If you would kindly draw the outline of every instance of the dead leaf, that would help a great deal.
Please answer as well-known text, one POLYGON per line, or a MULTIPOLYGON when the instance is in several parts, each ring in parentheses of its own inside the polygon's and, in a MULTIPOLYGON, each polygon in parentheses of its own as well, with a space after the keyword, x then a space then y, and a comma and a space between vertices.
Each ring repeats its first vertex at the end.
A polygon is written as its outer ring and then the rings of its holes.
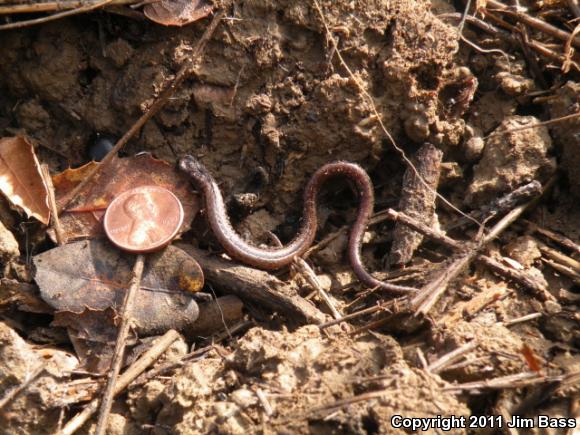
POLYGON ((48 202, 48 192, 47 187, 41 174, 40 165, 30 141, 21 135, 14 137, 8 137, 0 139, 0 189, 10 202, 18 208, 23 210, 29 217, 34 217, 45 225, 49 224, 50 214, 48 202))
POLYGON ((207 16, 213 11, 213 6, 204 0, 160 0, 160 1, 146 5, 143 10, 146 17, 155 22, 167 26, 182 26, 194 22, 207 16))
MULTIPOLYGON (((120 251, 104 240, 92 240, 72 243, 55 248, 38 255, 33 258, 36 269, 35 280, 39 286, 41 298, 55 310, 81 314, 87 310, 102 311, 112 308, 116 311, 121 307, 130 279, 134 258, 120 251)), ((198 307, 191 290, 199 290, 203 285, 203 273, 195 260, 181 249, 169 246, 160 252, 148 255, 140 291, 136 299, 133 314, 136 331, 145 334, 166 331, 171 328, 181 330, 194 322, 198 315, 198 307), (180 286, 184 275, 189 277, 188 288, 184 290, 180 286), (192 289, 190 284, 195 281, 199 288, 192 289)))
MULTIPOLYGON (((97 237, 103 235, 102 218, 109 203, 119 194, 129 189, 141 186, 152 185, 163 187, 171 191, 179 198, 184 210, 184 221, 180 233, 187 231, 200 206, 199 200, 186 176, 178 171, 167 162, 153 158, 150 154, 146 153, 131 157, 113 159, 102 171, 79 195, 74 207, 66 210, 61 214, 60 218, 65 238, 71 240, 97 237)), ((69 169, 53 177, 57 202, 61 202, 77 184, 85 178, 87 173, 102 163, 92 162, 77 169, 69 169)))

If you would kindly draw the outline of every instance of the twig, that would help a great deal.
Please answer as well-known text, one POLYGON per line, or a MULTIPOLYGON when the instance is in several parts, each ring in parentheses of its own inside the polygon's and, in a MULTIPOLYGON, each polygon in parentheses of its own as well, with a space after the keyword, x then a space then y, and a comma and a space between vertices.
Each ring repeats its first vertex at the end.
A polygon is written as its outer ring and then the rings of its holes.
POLYGON ((267 417, 273 415, 274 411, 265 394, 262 389, 258 388, 257 388, 256 392, 256 396, 257 396, 262 406, 267 417))
POLYGON ((480 261, 497 273, 509 279, 511 279, 531 290, 544 301, 556 301, 556 298, 547 290, 543 284, 524 271, 505 266, 491 257, 483 255, 476 257, 476 261, 480 261))
MULTIPOLYGON (((486 16, 495 21, 502 26, 510 30, 510 32, 497 28, 490 23, 482 20, 474 16, 468 15, 466 21, 478 28, 494 36, 499 38, 515 47, 519 46, 518 39, 513 35, 519 32, 516 26, 511 25, 488 12, 486 16)), ((566 59, 564 55, 553 51, 544 45, 534 40, 530 40, 527 45, 539 54, 554 60, 559 60, 562 64, 566 59)), ((446 13, 437 16, 441 18, 450 18, 460 20, 463 16, 458 13, 446 13)), ((579 65, 572 60, 572 64, 576 69, 580 70, 579 65)), ((509 56, 504 52, 500 50, 502 55, 507 57, 509 64, 509 56)), ((462 34, 462 39, 469 44, 471 41, 466 41, 462 34)))
POLYGON ((110 151, 103 159, 100 165, 95 166, 75 188, 68 194, 66 199, 59 206, 59 214, 63 211, 93 179, 102 168, 109 164, 116 155, 119 150, 139 131, 148 120, 158 113, 173 94, 179 85, 194 73, 196 62, 203 52, 205 46, 215 30, 221 19, 226 13, 222 10, 215 14, 211 22, 196 45, 190 58, 180 69, 173 81, 169 83, 149 108, 131 127, 118 141, 110 151))
POLYGON ((149 371, 138 378, 130 384, 129 388, 134 388, 140 386, 157 377, 165 374, 184 365, 188 362, 202 356, 216 347, 215 345, 230 337, 230 335, 234 334, 241 330, 246 328, 255 322, 244 320, 229 328, 229 334, 225 331, 215 336, 210 338, 212 344, 209 345, 191 352, 181 357, 178 361, 174 361, 163 364, 149 371))
POLYGON ((135 297, 139 290, 145 263, 145 255, 138 254, 133 269, 133 275, 129 289, 126 293, 123 305, 120 311, 121 319, 115 349, 111 363, 111 367, 106 387, 101 404, 95 435, 104 435, 106 430, 108 417, 111 409, 114 396, 115 386, 117 379, 123 360, 124 352, 127 338, 132 321, 132 314, 135 297))
POLYGON ((44 364, 42 364, 34 370, 22 383, 8 391, 0 401, 0 411, 8 404, 13 400, 23 391, 30 386, 30 384, 36 380, 44 371, 46 367, 44 364))
POLYGON ((580 254, 580 245, 576 243, 570 239, 545 228, 541 227, 535 223, 527 220, 523 220, 523 223, 527 225, 531 230, 539 233, 543 235, 578 254, 580 254))
POLYGON ((48 165, 44 164, 41 166, 42 174, 46 184, 48 192, 48 200, 51 216, 52 225, 55 231, 56 240, 58 245, 62 245, 66 243, 66 241, 58 214, 56 201, 55 196, 55 191, 50 172, 48 165))
POLYGON ((577 273, 572 269, 559 263, 553 261, 542 257, 542 261, 557 271, 569 277, 576 285, 580 285, 580 274, 577 273))
MULTIPOLYGON (((503 13, 512 16, 518 20, 538 30, 563 41, 568 41, 571 37, 570 33, 560 29, 544 21, 519 11, 513 11, 503 4, 495 0, 486 0, 486 7, 490 6, 503 13)), ((572 38, 573 45, 580 48, 580 37, 572 38)))
POLYGON ((196 258, 201 267, 208 282, 230 294, 234 294, 244 301, 269 310, 283 313, 288 319, 297 322, 320 324, 327 320, 325 315, 312 304, 296 294, 294 287, 281 281, 267 272, 215 257, 205 251, 193 247, 191 243, 178 243, 177 246, 196 258))
POLYGON ((310 266, 302 258, 298 257, 294 259, 293 264, 298 270, 306 280, 311 287, 315 290, 322 299, 334 318, 337 319, 341 319, 342 317, 341 313, 338 311, 334 305, 334 303, 326 292, 321 286, 316 275, 310 266))
MULTIPOLYGON (((518 206, 504 216, 489 232, 483 239, 477 248, 465 254, 460 258, 452 263, 446 270, 441 273, 431 282, 424 286, 411 302, 415 309, 416 313, 426 314, 434 305, 439 298, 445 291, 449 282, 461 273, 464 269, 477 255, 481 249, 497 237, 516 220, 529 208, 534 205, 539 201, 540 197, 537 197, 532 200, 518 206)), ((542 194, 546 192, 555 182, 556 178, 552 177, 548 182, 544 188, 542 194)), ((493 259, 489 258, 485 260, 491 264, 497 263, 493 259)), ((543 293, 546 298, 549 294, 553 300, 554 298, 548 291, 543 293)))
MULTIPOLYGON (((170 330, 152 344, 150 349, 148 350, 125 371, 117 380, 113 394, 116 396, 120 393, 149 366, 161 356, 167 349, 180 335, 174 330, 170 330)), ((83 426, 94 413, 98 410, 100 399, 93 400, 78 414, 71 419, 57 435, 71 435, 83 426)))
POLYGON ((409 299, 405 296, 396 299, 390 300, 387 302, 383 302, 376 305, 356 312, 348 315, 343 316, 342 318, 333 320, 319 325, 319 329, 324 329, 337 324, 360 317, 365 315, 374 313, 380 311, 389 311, 390 308, 394 308, 399 304, 404 305, 409 299))
POLYGON ((529 321, 543 316, 543 314, 539 312, 534 312, 536 313, 533 313, 516 318, 509 320, 501 322, 498 322, 499 325, 508 326, 509 326, 529 321))
POLYGON ((546 256, 551 258, 551 259, 560 263, 568 267, 578 273, 580 273, 580 262, 568 256, 545 245, 541 245, 539 248, 542 253, 546 256))
POLYGON ((427 366, 427 371, 434 373, 438 373, 445 369, 448 366, 456 362, 462 358, 467 353, 471 351, 477 347, 477 342, 473 340, 446 354, 441 357, 427 366))
POLYGON ((423 369, 427 371, 428 369, 428 363, 423 352, 420 347, 417 347, 416 350, 417 356, 420 362, 423 369))
MULTIPOLYGON (((0 6, 0 15, 30 13, 34 13, 56 11, 75 9, 85 6, 93 5, 99 3, 98 1, 77 0, 71 1, 62 0, 64 1, 52 1, 35 3, 19 4, 10 4, 6 6, 0 6)), ((112 0, 110 5, 122 5, 134 3, 137 0, 112 0)))
POLYGON ((535 372, 525 372, 518 374, 495 378, 487 380, 451 385, 443 388, 443 391, 465 391, 472 392, 468 390, 500 389, 513 389, 518 388, 561 380, 562 376, 547 376, 539 374, 535 372))
MULTIPOLYGON (((541 194, 542 186, 537 180, 531 182, 516 189, 500 198, 493 201, 480 209, 468 214, 474 218, 481 221, 485 221, 491 217, 504 212, 514 207, 523 200, 530 199, 541 194)), ((470 223, 471 222, 462 217, 446 227, 446 231, 460 227, 470 223)))
POLYGON ((0 31, 27 27, 52 21, 64 18, 70 16, 88 12, 93 10, 104 6, 108 4, 114 0, 102 0, 102 1, 84 6, 71 10, 55 14, 40 18, 28 20, 21 21, 0 25, 0 31))
MULTIPOLYGON (((507 278, 511 279, 532 290, 544 300, 555 300, 555 298, 546 290, 542 284, 523 271, 516 270, 510 267, 505 266, 492 258, 478 253, 475 259, 483 263, 492 269, 497 273, 507 278)), ((459 242, 418 222, 405 214, 389 209, 388 216, 393 219, 401 222, 430 238, 450 248, 464 253, 467 249, 476 249, 473 245, 459 242)), ((433 286, 439 285, 440 281, 433 282, 433 286)))
POLYGON ((497 130, 488 135, 483 139, 488 139, 493 136, 507 134, 525 130, 550 125, 561 122, 570 120, 571 119, 580 118, 580 111, 572 114, 552 119, 547 121, 530 123, 523 126, 510 129, 503 129, 499 131, 497 130))

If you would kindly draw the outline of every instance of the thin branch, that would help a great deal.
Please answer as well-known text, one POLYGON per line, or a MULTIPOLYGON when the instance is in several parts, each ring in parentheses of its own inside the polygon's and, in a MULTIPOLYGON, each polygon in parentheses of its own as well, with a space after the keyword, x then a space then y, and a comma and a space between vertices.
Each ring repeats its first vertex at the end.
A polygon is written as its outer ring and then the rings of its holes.
MULTIPOLYGON (((121 375, 117 381, 114 391, 114 397, 119 394, 148 367, 162 355, 167 349, 180 335, 174 330, 170 330, 154 342, 152 346, 121 375)), ((98 409, 100 401, 98 398, 93 400, 78 414, 71 419, 67 423, 56 435, 72 435, 85 424, 98 409)))
MULTIPOLYGON (((94 5, 99 3, 99 1, 81 0, 70 1, 64 0, 62 1, 54 1, 33 3, 21 4, 10 4, 6 6, 0 6, 0 15, 17 14, 24 14, 68 10, 80 8, 80 7, 94 5)), ((134 3, 137 0, 113 0, 109 3, 112 5, 122 5, 134 3)))
POLYGON ((498 322, 499 325, 507 326, 511 326, 517 324, 525 322, 539 318, 543 316, 543 314, 539 312, 534 312, 536 313, 533 313, 516 318, 509 320, 504 321, 502 322, 498 322))
POLYGON ((466 354, 470 352, 477 347, 477 342, 473 340, 444 355, 437 360, 433 362, 427 366, 427 370, 431 373, 438 373, 440 372, 450 365, 460 360, 466 354))
POLYGON ((306 280, 311 287, 315 290, 324 302, 327 307, 330 311, 334 319, 341 319, 342 315, 337 309, 334 305, 334 303, 325 290, 321 286, 315 273, 309 265, 301 257, 296 257, 293 262, 293 264, 306 280))
POLYGON ((120 371, 123 360, 127 337, 132 323, 132 315, 135 298, 139 290, 145 263, 145 255, 138 254, 133 269, 133 275, 129 289, 126 293, 123 305, 120 312, 121 318, 117 339, 106 388, 104 392, 96 428, 95 435, 104 435, 107 427, 108 418, 112 405, 117 378, 120 371))
POLYGON ((370 314, 381 311, 390 311, 391 308, 396 308, 397 305, 404 305, 408 302, 408 298, 404 296, 397 299, 394 299, 387 302, 383 302, 376 305, 356 312, 348 315, 343 316, 342 318, 333 320, 319 325, 319 329, 324 329, 337 324, 360 317, 365 315, 370 314))
POLYGON ((95 9, 100 8, 112 2, 114 0, 104 0, 99 2, 80 7, 79 8, 55 14, 40 18, 28 20, 21 21, 0 25, 0 31, 4 30, 8 30, 22 28, 40 24, 61 19, 66 17, 83 13, 89 12, 95 9))
POLYGON ((561 380, 563 376, 548 376, 539 374, 535 372, 525 372, 518 374, 495 378, 487 380, 451 385, 443 388, 443 391, 454 391, 479 392, 479 390, 483 390, 490 389, 494 390, 501 389, 514 389, 534 385, 547 383, 561 380))
MULTIPOLYGON (((571 38, 571 34, 548 23, 540 19, 531 16, 521 11, 514 11, 498 1, 494 0, 486 0, 486 7, 490 6, 503 13, 507 15, 512 16, 518 20, 538 30, 563 41, 567 41, 571 38)), ((572 44, 580 49, 580 36, 572 39, 572 44)))

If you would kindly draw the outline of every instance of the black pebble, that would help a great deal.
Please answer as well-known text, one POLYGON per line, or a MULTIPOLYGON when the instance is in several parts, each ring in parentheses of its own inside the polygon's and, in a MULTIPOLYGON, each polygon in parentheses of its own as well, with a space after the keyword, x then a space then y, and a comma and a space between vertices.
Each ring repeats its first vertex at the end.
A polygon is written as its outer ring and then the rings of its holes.
POLYGON ((108 154, 110 150, 112 150, 114 146, 114 142, 110 138, 104 137, 98 137, 90 146, 88 152, 89 158, 94 161, 100 161, 108 154))

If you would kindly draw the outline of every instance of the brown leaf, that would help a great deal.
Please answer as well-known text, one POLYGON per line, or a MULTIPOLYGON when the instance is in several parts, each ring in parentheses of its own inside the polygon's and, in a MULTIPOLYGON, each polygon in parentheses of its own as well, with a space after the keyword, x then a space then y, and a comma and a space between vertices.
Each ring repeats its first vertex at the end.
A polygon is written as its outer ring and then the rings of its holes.
MULTIPOLYGON (((90 240, 77 242, 61 246, 37 255, 33 259, 36 270, 35 280, 39 286, 41 296, 45 302, 57 311, 65 311, 80 314, 87 309, 102 311, 111 308, 117 311, 122 304, 131 276, 134 258, 113 247, 110 243, 103 240, 90 240)), ((198 315, 198 307, 193 294, 204 285, 203 273, 195 260, 181 249, 169 245, 163 251, 148 255, 139 293, 137 297, 132 315, 137 330, 145 334, 164 332, 171 328, 181 330, 194 322, 198 315), (185 276, 187 276, 187 289, 180 288, 185 276), (198 284, 192 288, 192 283, 198 284)))
MULTIPOLYGON (((190 183, 185 175, 175 170, 173 166, 162 160, 155 159, 149 154, 141 154, 131 157, 113 159, 102 171, 80 194, 73 208, 64 211, 60 216, 65 238, 71 240, 96 237, 103 234, 102 220, 106 207, 119 194, 132 188, 149 185, 164 187, 173 192, 181 201, 184 211, 184 221, 180 233, 188 230, 191 222, 199 210, 199 199, 194 193, 190 183)), ((77 184, 85 178, 87 173, 100 163, 92 162, 77 169, 69 169, 53 177, 53 182, 55 187, 57 202, 62 201, 77 184)))
POLYGON ((11 203, 23 211, 30 217, 34 217, 45 225, 49 224, 50 214, 48 203, 48 191, 40 170, 40 166, 32 145, 28 139, 22 136, 8 137, 0 139, 0 189, 11 203))
POLYGON ((212 12, 213 7, 204 0, 161 0, 144 6, 144 13, 146 17, 155 22, 167 26, 182 26, 194 22, 207 16, 212 12))

